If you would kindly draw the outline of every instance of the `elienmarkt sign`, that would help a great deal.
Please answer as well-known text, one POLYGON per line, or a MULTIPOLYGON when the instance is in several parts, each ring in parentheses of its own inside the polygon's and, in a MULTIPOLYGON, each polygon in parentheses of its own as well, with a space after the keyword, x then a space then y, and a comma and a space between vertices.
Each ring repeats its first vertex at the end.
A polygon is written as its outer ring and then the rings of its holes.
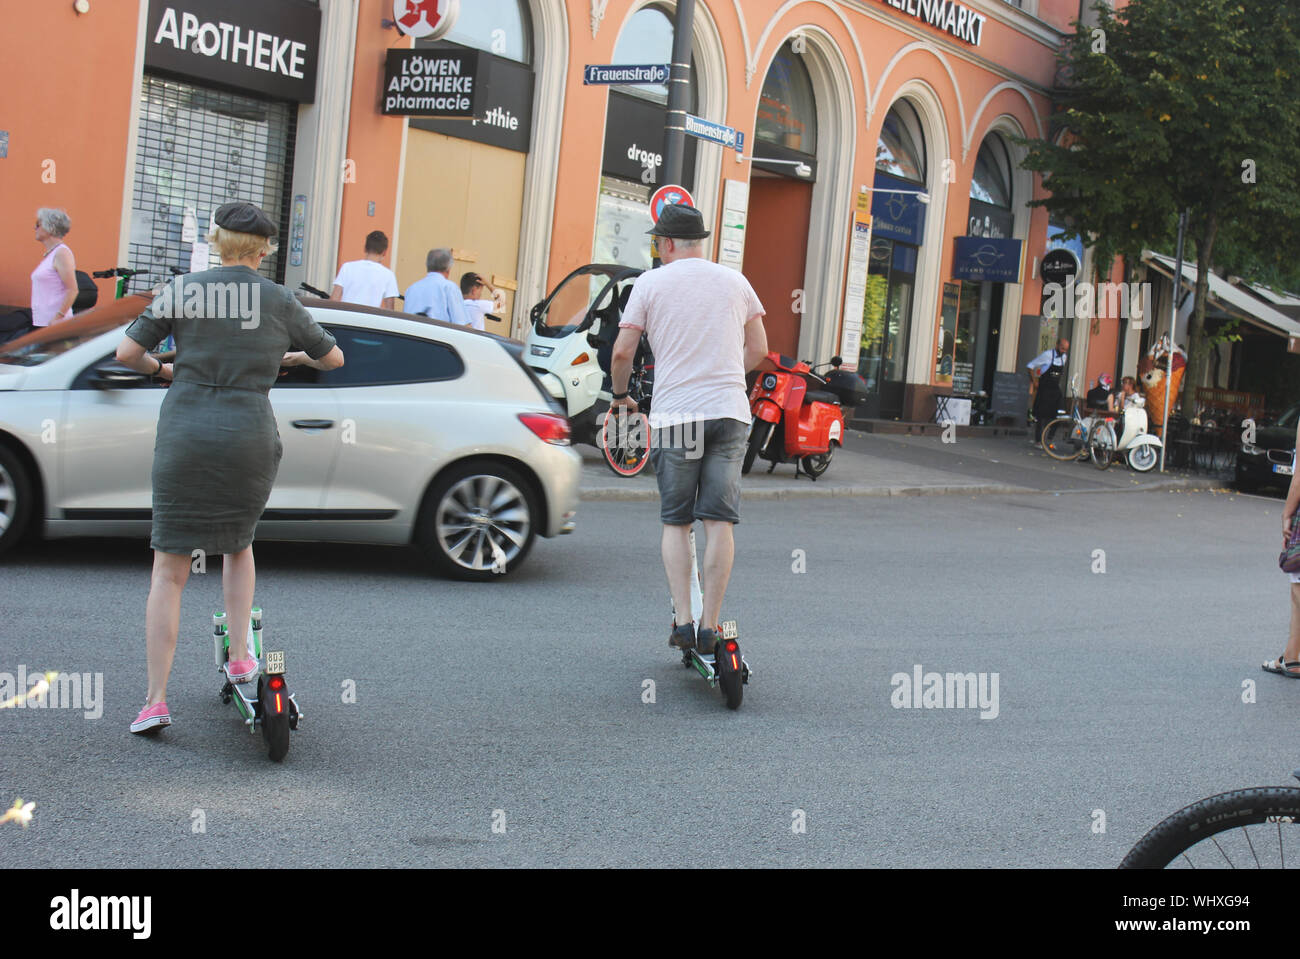
POLYGON ((477 81, 479 60, 477 49, 454 50, 390 49, 387 53, 382 109, 383 115, 398 116, 471 118, 476 116, 478 86, 477 81))
POLYGON ((303 0, 149 0, 145 52, 145 67, 160 69, 186 77, 216 82, 267 96, 302 103, 314 102, 321 21, 321 7, 303 0))
POLYGON ((904 12, 971 45, 979 46, 985 17, 952 0, 882 0, 885 4, 904 12))

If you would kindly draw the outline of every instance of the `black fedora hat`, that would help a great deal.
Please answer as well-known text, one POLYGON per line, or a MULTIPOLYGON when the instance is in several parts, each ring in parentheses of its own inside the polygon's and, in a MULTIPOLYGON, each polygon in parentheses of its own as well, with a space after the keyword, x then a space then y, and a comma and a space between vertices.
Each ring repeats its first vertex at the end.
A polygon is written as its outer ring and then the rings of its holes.
POLYGON ((710 231, 704 229, 704 219, 702 213, 694 207, 682 204, 668 204, 663 207, 658 220, 653 229, 646 232, 658 236, 676 239, 703 239, 710 236, 710 231))

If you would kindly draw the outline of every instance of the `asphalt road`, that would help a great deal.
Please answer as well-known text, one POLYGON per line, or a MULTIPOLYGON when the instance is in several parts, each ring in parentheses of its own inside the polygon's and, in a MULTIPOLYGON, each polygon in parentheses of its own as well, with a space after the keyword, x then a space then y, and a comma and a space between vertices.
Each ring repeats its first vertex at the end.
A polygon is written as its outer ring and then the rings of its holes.
POLYGON ((218 571, 194 578, 184 597, 182 642, 168 696, 175 724, 151 740, 127 733, 145 694, 142 618, 149 568, 144 543, 92 540, 46 544, 0 561, 0 673, 49 669, 103 674, 102 717, 70 709, 0 711, 0 806, 19 796, 37 803, 30 828, 1 827, 0 866, 772 866, 1114 866, 1143 831, 1183 804, 1228 788, 1286 783, 1300 760, 1300 684, 1262 673, 1258 663, 1281 652, 1287 625, 1286 582, 1276 568, 1280 503, 1275 499, 1182 492, 797 500, 747 504, 726 615, 737 618, 755 676, 737 713, 669 651, 656 510, 651 503, 584 503, 575 535, 539 544, 525 569, 508 581, 470 586, 431 578, 414 551, 267 544, 257 549, 268 646, 286 650, 289 682, 307 713, 284 764, 275 766, 218 696, 207 623, 220 601, 218 571), (998 674, 997 717, 969 708, 895 708, 893 676, 922 670, 998 674), (1242 703, 1244 680, 1257 682, 1256 703, 1242 703), (806 573, 792 572, 794 550, 805 550, 806 573), (654 703, 643 703, 644 681, 654 680, 654 703))

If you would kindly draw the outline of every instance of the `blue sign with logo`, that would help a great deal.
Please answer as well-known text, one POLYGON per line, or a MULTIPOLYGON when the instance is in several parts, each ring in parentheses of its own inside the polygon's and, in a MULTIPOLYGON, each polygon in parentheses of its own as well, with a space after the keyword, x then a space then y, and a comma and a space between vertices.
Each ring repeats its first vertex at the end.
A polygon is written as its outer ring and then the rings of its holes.
POLYGON ((670 69, 668 64, 653 64, 649 65, 586 65, 584 69, 584 85, 598 84, 659 85, 666 84, 670 77, 670 69))
POLYGON ((923 245, 925 208, 915 193, 922 188, 917 184, 883 173, 877 173, 874 178, 872 200, 873 235, 918 246, 923 245), (910 193, 888 192, 892 186, 910 193))
POLYGON ((954 262, 951 274, 952 278, 976 281, 1019 283, 1021 279, 1022 240, 1012 239, 969 236, 955 238, 954 262))

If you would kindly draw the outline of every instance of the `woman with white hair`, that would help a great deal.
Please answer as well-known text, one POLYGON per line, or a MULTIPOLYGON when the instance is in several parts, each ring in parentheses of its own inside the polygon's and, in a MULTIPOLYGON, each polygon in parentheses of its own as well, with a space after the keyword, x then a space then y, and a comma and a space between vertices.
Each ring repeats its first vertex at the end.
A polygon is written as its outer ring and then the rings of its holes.
POLYGON ((68 215, 63 209, 41 208, 36 212, 35 239, 46 248, 41 261, 31 275, 32 285, 31 305, 33 326, 40 327, 71 318, 73 304, 79 293, 75 273, 75 260, 71 250, 63 241, 72 226, 68 215))

